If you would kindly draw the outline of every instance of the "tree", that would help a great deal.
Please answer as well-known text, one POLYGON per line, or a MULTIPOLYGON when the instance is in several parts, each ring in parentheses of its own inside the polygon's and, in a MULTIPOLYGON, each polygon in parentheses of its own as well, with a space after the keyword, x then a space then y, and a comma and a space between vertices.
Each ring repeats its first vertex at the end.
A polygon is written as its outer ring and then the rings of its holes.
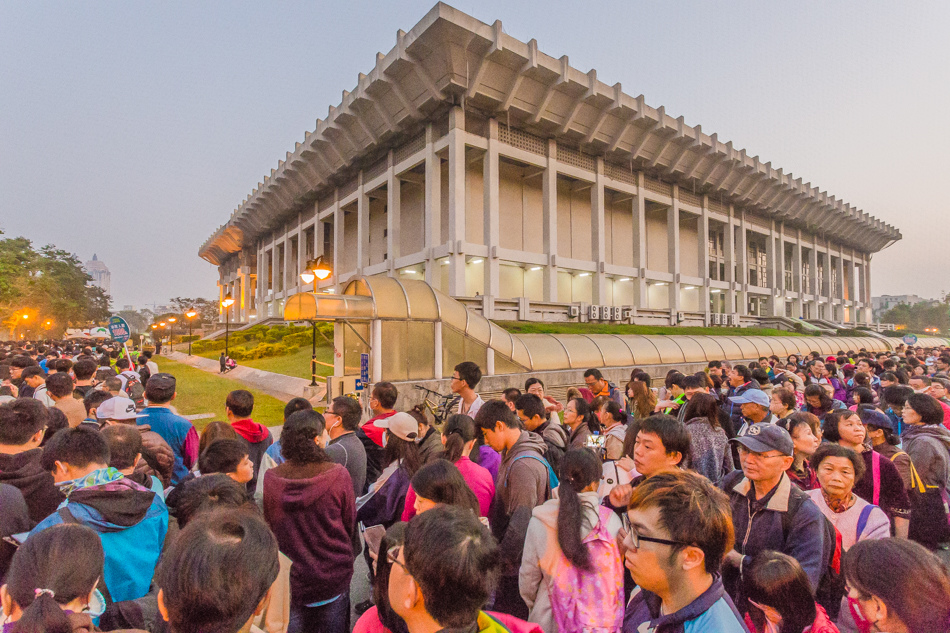
POLYGON ((950 295, 946 295, 940 301, 926 301, 912 305, 906 304, 900 304, 884 313, 881 317, 882 322, 904 326, 908 331, 922 333, 929 328, 938 328, 941 333, 950 332, 950 295))
POLYGON ((190 298, 174 297, 169 301, 178 309, 178 313, 182 315, 193 308, 198 312, 197 322, 201 323, 208 323, 213 322, 217 319, 219 312, 219 307, 217 302, 212 300, 200 298, 190 298))

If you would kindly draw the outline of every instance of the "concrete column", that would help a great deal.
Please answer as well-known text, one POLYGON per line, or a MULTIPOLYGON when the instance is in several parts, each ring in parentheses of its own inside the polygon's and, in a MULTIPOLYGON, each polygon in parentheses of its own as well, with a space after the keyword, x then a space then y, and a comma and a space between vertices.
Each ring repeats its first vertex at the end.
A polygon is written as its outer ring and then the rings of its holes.
POLYGON ((240 275, 241 291, 241 319, 244 323, 249 321, 249 317, 251 305, 250 296, 250 276, 247 272, 240 275))
POLYGON ((437 270, 436 260, 433 256, 433 248, 442 242, 441 231, 441 158, 434 153, 434 131, 431 123, 426 125, 425 172, 425 203, 424 244, 428 259, 425 274, 425 280, 432 285, 436 285, 436 276, 441 275, 441 271, 437 270))
POLYGON ((811 293, 816 299, 813 303, 811 318, 818 318, 817 306, 819 305, 817 299, 820 295, 818 287, 819 278, 818 277, 818 263, 817 240, 813 238, 812 246, 809 255, 809 275, 810 279, 811 293))
POLYGON ((637 307, 643 308, 648 307, 648 299, 646 279, 647 258, 645 204, 645 177, 642 171, 637 173, 638 186, 637 194, 633 202, 633 248, 634 264, 638 271, 637 284, 637 307))
MULTIPOLYGON (((484 268, 484 296, 494 298, 499 296, 500 289, 499 270, 499 261, 497 257, 497 249, 500 245, 499 215, 500 211, 499 188, 499 159, 498 120, 493 118, 489 120, 488 147, 484 157, 483 166, 483 182, 484 242, 488 249, 488 256, 485 261, 484 268)), ((484 314, 488 318, 492 318, 494 314, 484 314)), ((493 313, 493 308, 488 311, 493 313)))
POLYGON ((343 376, 345 371, 344 360, 343 356, 344 352, 344 331, 346 326, 341 321, 333 321, 333 328, 334 354, 333 356, 334 372, 334 376, 343 376))
POLYGON ((361 170, 358 175, 357 198, 357 246, 356 269, 358 275, 362 274, 362 270, 368 261, 369 253, 369 212, 370 206, 368 197, 365 193, 363 186, 363 173, 361 170))
POLYGON ((450 244, 449 291, 450 296, 462 296, 466 295, 465 270, 465 256, 459 247, 465 238, 465 190, 466 160, 464 122, 464 112, 461 107, 456 106, 450 111, 448 140, 449 156, 448 236, 450 244))
POLYGON ((440 379, 443 377, 442 323, 441 321, 435 321, 434 326, 434 347, 433 370, 433 378, 440 379))
MULTIPOLYGON (((795 290, 800 293, 804 293, 803 261, 802 248, 802 238, 801 229, 797 230, 796 239, 793 250, 792 274, 795 290)), ((804 315, 803 305, 804 301, 800 294, 798 299, 795 302, 795 311, 792 315, 797 318, 804 315)))
MULTIPOLYGON (((304 285, 300 275, 307 263, 306 248, 306 241, 305 232, 299 229, 299 223, 298 223, 297 246, 297 256, 296 269, 293 273, 293 279, 295 280, 296 292, 305 292, 312 289, 312 285, 307 289, 304 285)), ((314 238, 316 241, 316 233, 314 233, 314 238)))
POLYGON ((674 184, 672 203, 668 210, 667 217, 668 263, 669 270, 673 276, 673 280, 669 287, 669 307, 671 316, 676 317, 680 307, 680 299, 681 289, 680 276, 679 211, 678 186, 674 184))
POLYGON ((558 301, 565 302, 567 298, 558 297, 556 256, 558 243, 557 204, 557 177, 556 140, 550 139, 547 143, 546 167, 542 175, 543 235, 543 249, 549 260, 543 271, 543 301, 552 302, 558 301))
POLYGON ((393 166, 393 152, 390 151, 388 157, 387 198, 387 250, 389 267, 391 272, 395 270, 394 262, 401 255, 400 251, 401 239, 400 235, 401 227, 401 181, 395 173, 393 166))
POLYGON ((591 189, 591 220, 592 242, 592 258, 597 267, 591 279, 592 289, 592 302, 599 305, 612 304, 612 300, 608 301, 606 290, 606 276, 604 272, 603 263, 606 259, 605 212, 605 193, 603 177, 604 165, 602 157, 597 157, 595 167, 595 179, 591 189))
POLYGON ((776 234, 773 220, 770 224, 769 233, 766 239, 766 277, 763 284, 769 289, 770 302, 767 309, 769 314, 776 316, 784 314, 784 296, 776 297, 776 291, 778 287, 776 283, 776 234))
POLYGON ((838 257, 837 258, 837 273, 838 283, 835 289, 835 295, 840 301, 843 306, 844 303, 844 297, 845 295, 844 290, 846 282, 844 270, 844 257, 843 249, 839 246, 837 250, 838 257))
POLYGON ((731 314, 736 312, 738 297, 742 297, 741 290, 741 285, 738 277, 736 273, 738 264, 736 258, 736 240, 735 211, 733 206, 729 205, 727 210, 728 218, 724 232, 725 244, 725 257, 726 279, 729 283, 729 288, 726 294, 726 313, 731 314))
POLYGON ((370 358, 370 379, 373 384, 382 381, 382 358, 384 353, 382 345, 382 320, 376 319, 371 322, 370 343, 371 341, 370 358))
POLYGON ((491 376, 495 375, 495 357, 493 348, 489 347, 486 351, 486 365, 485 376, 491 376))
POLYGON ((344 240, 344 236, 343 232, 344 226, 344 214, 339 204, 337 191, 335 194, 335 199, 333 211, 334 246, 333 253, 333 273, 332 278, 335 292, 339 293, 341 289, 341 280, 340 273, 345 272, 340 270, 342 261, 341 256, 344 240))
POLYGON ((706 313, 705 322, 708 326, 710 322, 710 287, 708 282, 710 277, 709 264, 710 259, 709 248, 709 217, 708 196, 703 195, 701 205, 701 213, 697 220, 698 248, 698 255, 700 266, 700 271, 704 271, 702 275, 707 282, 698 288, 699 295, 699 311, 706 313))

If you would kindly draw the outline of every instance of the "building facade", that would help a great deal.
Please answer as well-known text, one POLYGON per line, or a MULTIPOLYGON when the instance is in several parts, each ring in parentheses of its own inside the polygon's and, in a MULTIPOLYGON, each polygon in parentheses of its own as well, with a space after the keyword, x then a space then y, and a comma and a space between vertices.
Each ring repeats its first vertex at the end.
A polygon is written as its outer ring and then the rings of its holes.
POLYGON ((880 320, 883 314, 895 307, 904 304, 911 306, 929 301, 916 295, 883 295, 876 297, 872 297, 872 312, 874 320, 880 320))
POLYGON ((107 266, 94 254, 92 259, 86 262, 84 266, 85 270, 92 278, 92 285, 99 287, 109 296, 111 288, 111 273, 107 266))
POLYGON ((500 21, 489 26, 440 2, 409 33, 398 31, 396 44, 315 126, 199 249, 200 256, 219 267, 219 294, 233 296, 232 323, 281 317, 288 297, 311 289, 298 277, 308 259, 319 255, 332 263, 334 274, 318 287, 324 292, 340 292, 350 278, 379 275, 424 281, 490 319, 617 321, 666 324, 749 325, 784 318, 862 325, 871 322, 870 263, 873 254, 901 238, 898 230, 716 137, 623 92, 621 85, 600 83, 595 70, 584 72, 539 51, 535 41, 521 42, 503 32, 500 21))

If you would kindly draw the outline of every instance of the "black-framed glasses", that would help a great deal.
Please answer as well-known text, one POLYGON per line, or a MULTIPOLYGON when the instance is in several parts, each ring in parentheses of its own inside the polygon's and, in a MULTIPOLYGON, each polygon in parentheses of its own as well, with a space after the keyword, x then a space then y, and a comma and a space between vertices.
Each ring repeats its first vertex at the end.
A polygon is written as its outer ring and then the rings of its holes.
POLYGON ((628 531, 626 538, 624 540, 624 545, 629 549, 639 549, 641 541, 673 546, 688 546, 688 543, 653 537, 641 536, 632 526, 628 531))
POLYGON ((397 545, 388 549, 386 553, 386 558, 388 562, 392 565, 393 564, 400 566, 406 574, 412 576, 405 564, 398 561, 398 556, 402 547, 401 545, 397 545))

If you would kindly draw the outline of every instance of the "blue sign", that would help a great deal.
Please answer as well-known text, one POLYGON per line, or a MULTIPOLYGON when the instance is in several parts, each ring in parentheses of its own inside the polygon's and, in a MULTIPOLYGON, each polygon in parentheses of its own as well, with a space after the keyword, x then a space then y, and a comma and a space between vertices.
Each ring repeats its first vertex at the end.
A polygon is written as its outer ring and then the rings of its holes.
POLYGON ((361 385, 357 389, 362 389, 365 385, 369 383, 369 354, 363 352, 360 356, 360 381, 361 385))
POLYGON ((913 334, 904 335, 902 339, 905 345, 911 346, 915 345, 918 341, 918 337, 913 334))
POLYGON ((126 321, 122 318, 118 316, 113 316, 109 318, 108 329, 113 339, 119 343, 124 343, 128 341, 131 335, 130 329, 126 321))

